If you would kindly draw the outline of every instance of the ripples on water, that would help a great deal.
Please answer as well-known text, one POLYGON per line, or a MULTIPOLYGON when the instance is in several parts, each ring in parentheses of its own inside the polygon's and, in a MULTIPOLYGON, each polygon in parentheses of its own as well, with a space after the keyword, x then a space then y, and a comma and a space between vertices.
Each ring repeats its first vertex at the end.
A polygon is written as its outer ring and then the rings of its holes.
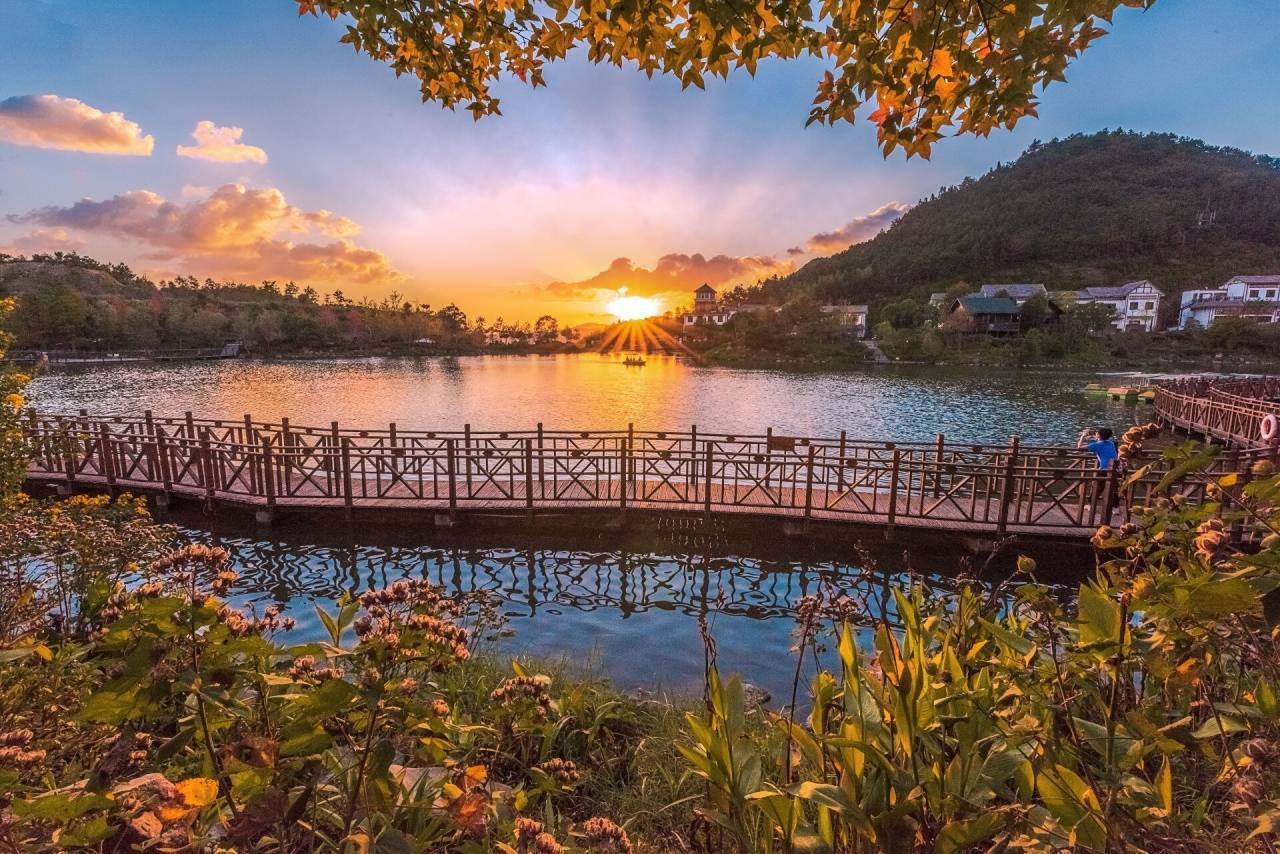
POLYGON ((624 367, 621 356, 585 354, 553 356, 492 356, 451 359, 375 359, 278 362, 253 360, 109 367, 44 375, 31 384, 34 405, 49 410, 77 410, 136 415, 149 408, 159 415, 179 415, 188 409, 201 416, 241 419, 247 412, 262 421, 288 416, 294 424, 323 426, 335 419, 352 427, 380 427, 394 421, 400 429, 456 429, 469 422, 477 429, 524 429, 541 421, 549 428, 604 429, 634 423, 639 429, 681 429, 695 423, 703 431, 760 434, 768 427, 792 434, 835 437, 843 429, 853 438, 930 441, 938 431, 959 442, 1002 442, 1017 432, 1025 444, 1073 443, 1081 427, 1104 422, 1120 429, 1145 413, 1124 404, 1082 394, 1080 389, 1097 375, 895 365, 852 372, 801 374, 697 367, 673 357, 650 357, 645 368, 624 367))

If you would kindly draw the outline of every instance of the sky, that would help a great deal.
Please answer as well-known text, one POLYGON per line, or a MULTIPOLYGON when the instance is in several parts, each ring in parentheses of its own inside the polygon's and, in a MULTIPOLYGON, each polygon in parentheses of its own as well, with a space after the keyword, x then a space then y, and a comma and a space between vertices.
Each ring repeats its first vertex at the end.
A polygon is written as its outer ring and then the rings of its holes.
POLYGON ((924 196, 1017 157, 1033 141, 1108 128, 1171 132, 1267 154, 1280 154, 1280 87, 1275 86, 1274 53, 1280 26, 1268 0, 1160 0, 1149 11, 1121 10, 1112 29, 1043 94, 1038 117, 986 138, 950 138, 936 145, 931 161, 881 156, 871 124, 803 127, 823 64, 814 60, 763 63, 754 79, 742 72, 681 92, 678 80, 587 63, 580 54, 548 68, 547 87, 532 91, 513 79, 497 84, 503 115, 480 120, 421 101, 417 84, 339 43, 343 22, 301 16, 290 0, 4 0, 0 5, 0 252, 75 250, 160 278, 178 274, 243 281, 290 280, 357 298, 394 293, 438 307, 454 301, 472 316, 528 321, 546 312, 570 323, 608 319, 604 306, 623 287, 675 309, 695 284, 749 283, 870 237, 924 196))

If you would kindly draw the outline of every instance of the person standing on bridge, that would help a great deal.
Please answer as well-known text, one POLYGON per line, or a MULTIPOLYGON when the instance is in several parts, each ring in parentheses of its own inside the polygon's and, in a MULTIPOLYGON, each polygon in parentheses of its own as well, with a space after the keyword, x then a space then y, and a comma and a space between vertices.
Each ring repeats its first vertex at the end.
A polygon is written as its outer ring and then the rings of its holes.
POLYGON ((1104 427, 1098 428, 1087 428, 1082 431, 1078 439, 1077 448, 1083 448, 1088 450, 1096 456, 1100 471, 1109 471, 1116 462, 1118 454, 1118 447, 1112 430, 1104 427))

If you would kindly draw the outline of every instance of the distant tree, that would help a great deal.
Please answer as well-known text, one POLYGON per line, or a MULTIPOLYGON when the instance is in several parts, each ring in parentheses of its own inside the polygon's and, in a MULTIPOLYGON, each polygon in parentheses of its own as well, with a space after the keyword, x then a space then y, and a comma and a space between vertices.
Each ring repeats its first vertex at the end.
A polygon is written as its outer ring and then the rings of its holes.
POLYGON ((915 300, 904 298, 884 305, 878 313, 881 320, 888 322, 896 329, 918 328, 930 315, 929 307, 915 300))
POLYGON ((886 156, 899 146, 909 155, 926 155, 948 127, 981 136, 1036 113, 1036 91, 1064 77, 1068 64, 1106 30, 1101 27, 1119 7, 1149 7, 1155 0, 955 0, 828 0, 817 13, 809 2, 738 3, 731 0, 661 3, 592 2, 588 0, 519 0, 490 4, 457 3, 452 0, 297 0, 300 13, 350 16, 342 41, 420 82, 421 96, 451 109, 464 105, 476 118, 501 112, 489 86, 507 73, 534 87, 545 85, 544 67, 581 45, 592 63, 633 64, 650 76, 659 71, 679 78, 683 87, 705 87, 705 76, 726 77, 731 69, 744 68, 753 76, 761 59, 813 56, 827 64, 808 122, 852 121, 862 105, 875 104, 869 115, 886 156))
POLYGON ((533 329, 533 337, 535 342, 539 344, 550 344, 558 340, 560 331, 558 320, 550 315, 543 315, 536 320, 533 329))
POLYGON ((1024 330, 1040 329, 1050 320, 1052 312, 1048 299, 1044 295, 1036 294, 1025 300, 1021 307, 1021 325, 1024 330))

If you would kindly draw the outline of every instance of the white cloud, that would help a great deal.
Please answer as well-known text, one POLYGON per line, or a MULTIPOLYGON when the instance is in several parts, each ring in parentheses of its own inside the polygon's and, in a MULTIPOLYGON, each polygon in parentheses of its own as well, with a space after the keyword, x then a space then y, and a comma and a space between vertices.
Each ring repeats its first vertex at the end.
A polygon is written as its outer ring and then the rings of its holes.
POLYGON ((223 127, 202 119, 191 133, 196 142, 194 146, 177 145, 176 152, 179 156, 225 163, 237 163, 248 162, 264 164, 268 161, 267 153, 261 148, 239 142, 244 132, 243 128, 231 126, 223 127))

